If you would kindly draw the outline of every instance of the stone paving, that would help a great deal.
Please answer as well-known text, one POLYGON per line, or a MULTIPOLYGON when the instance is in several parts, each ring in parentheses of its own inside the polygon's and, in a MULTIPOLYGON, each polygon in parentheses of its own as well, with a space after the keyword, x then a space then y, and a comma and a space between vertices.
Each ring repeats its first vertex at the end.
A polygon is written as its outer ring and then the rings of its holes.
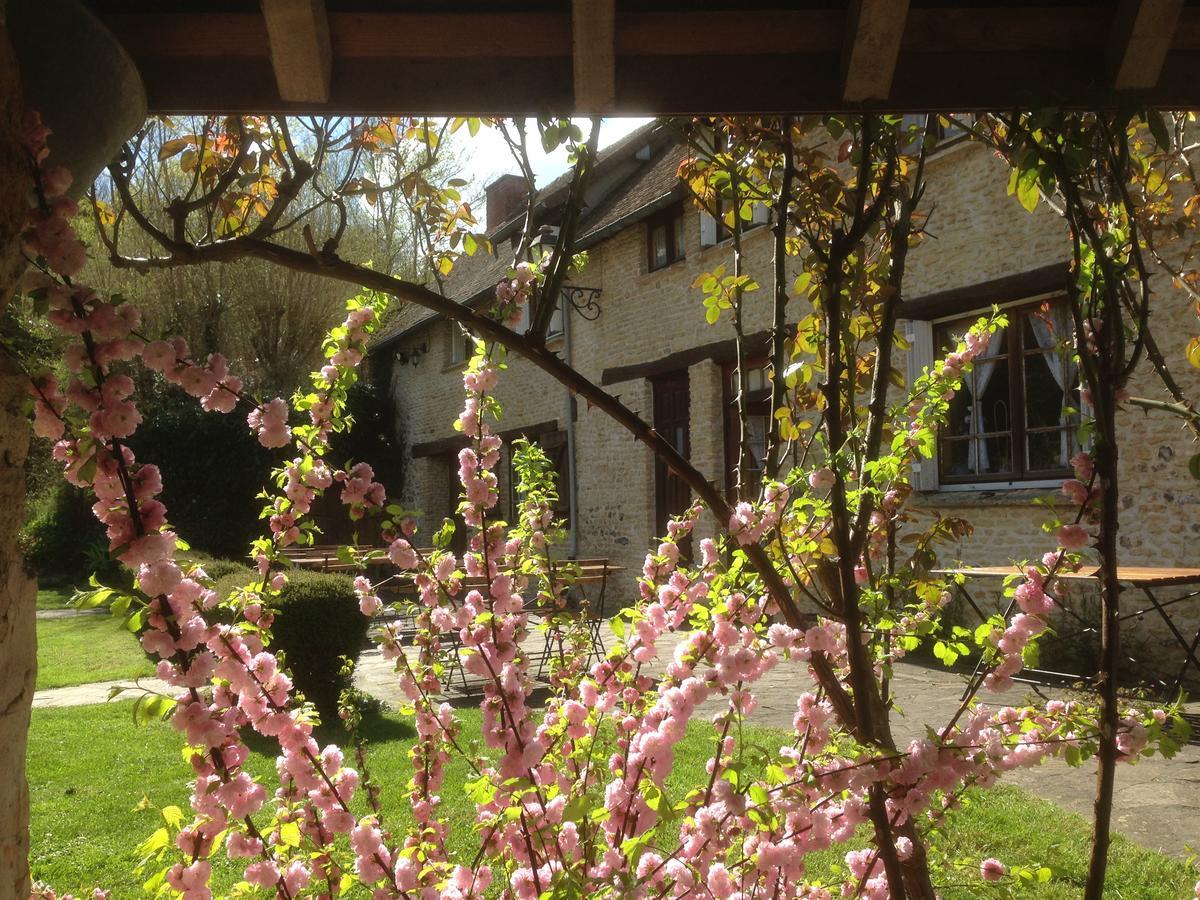
POLYGON ((69 618, 84 616, 108 615, 108 610, 103 608, 87 609, 62 608, 60 609, 46 609, 36 611, 36 618, 39 620, 47 620, 69 618))
MULTIPOLYGON (((1185 857, 1190 847, 1200 851, 1200 746, 1188 745, 1172 760, 1154 757, 1120 767, 1114 804, 1114 823, 1118 832, 1148 848, 1185 857)), ((893 717, 893 729, 897 742, 903 745, 925 734, 925 724, 943 725, 958 706, 964 683, 962 675, 902 661, 895 666, 894 690, 899 708, 893 717)), ((1086 818, 1091 817, 1096 767, 1094 762, 1075 769, 1054 758, 1035 768, 1010 773, 1005 780, 1086 818)), ((748 721, 762 726, 790 730, 797 696, 812 686, 803 666, 778 666, 757 685, 755 692, 760 704, 748 721)), ((357 686, 393 706, 403 701, 391 665, 375 650, 362 653, 356 672, 357 686)), ((1015 689, 1002 697, 1005 704, 1019 704, 1028 696, 1015 689)), ((718 699, 701 706, 701 713, 713 714, 723 707, 718 699)), ((1040 689, 1047 700, 1056 695, 1048 689, 1040 689)), ((660 656, 670 657, 665 644, 660 647, 660 656)))
POLYGON ((60 707, 97 704, 108 701, 110 690, 115 687, 126 688, 126 693, 118 694, 117 700, 133 699, 143 690, 175 696, 175 689, 165 682, 151 677, 87 683, 85 684, 36 691, 32 704, 33 708, 50 707, 60 707))

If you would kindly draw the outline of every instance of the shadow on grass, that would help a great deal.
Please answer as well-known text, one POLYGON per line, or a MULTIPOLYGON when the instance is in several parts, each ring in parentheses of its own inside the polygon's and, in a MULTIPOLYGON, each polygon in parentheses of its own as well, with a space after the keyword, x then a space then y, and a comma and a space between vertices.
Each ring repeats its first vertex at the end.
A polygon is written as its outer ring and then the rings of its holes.
MULTIPOLYGON (((359 731, 360 737, 369 744, 376 745, 412 741, 416 735, 415 727, 406 719, 401 719, 395 714, 374 711, 364 715, 359 731)), ((242 739, 253 754, 273 760, 280 752, 279 745, 276 739, 262 736, 248 727, 241 731, 242 739)), ((319 745, 334 743, 344 748, 351 744, 351 733, 339 724, 331 725, 322 725, 315 729, 313 735, 319 745)))

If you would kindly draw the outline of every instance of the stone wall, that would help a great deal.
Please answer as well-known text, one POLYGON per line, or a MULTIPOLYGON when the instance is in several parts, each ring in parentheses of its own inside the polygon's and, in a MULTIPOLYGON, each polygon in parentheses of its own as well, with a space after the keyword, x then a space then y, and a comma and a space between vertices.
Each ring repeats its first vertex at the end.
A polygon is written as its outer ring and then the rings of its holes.
MULTIPOLYGON (((1043 205, 1031 215, 1007 194, 1005 165, 979 145, 957 144, 936 153, 928 167, 929 237, 910 254, 905 293, 909 298, 992 280, 1067 260, 1069 249, 1063 221, 1043 205)), ((716 326, 705 325, 700 292, 691 285, 699 273, 732 261, 729 243, 701 249, 698 214, 686 215, 686 259, 664 269, 647 273, 645 225, 633 225, 594 248, 578 283, 603 288, 601 316, 593 323, 573 316, 569 350, 562 341, 557 348, 588 378, 598 382, 605 369, 657 360, 675 352, 734 336, 728 314, 716 326)), ((1122 413, 1123 564, 1185 566, 1200 563, 1194 547, 1200 534, 1200 494, 1187 471, 1187 459, 1196 451, 1186 433, 1170 417, 1131 410, 1122 413)), ((580 405, 575 425, 578 484, 578 554, 607 557, 636 571, 654 532, 654 468, 651 454, 605 417, 580 405)), ((944 551, 946 562, 1001 564, 1042 554, 1050 542, 1039 526, 1046 515, 1034 499, 1066 504, 1054 488, 925 492, 916 503, 924 513, 964 517, 975 525, 975 535, 944 551)), ((417 369, 401 367, 392 384, 407 446, 448 436, 461 401, 460 370, 447 364, 448 324, 439 323, 411 338, 417 344, 430 332, 430 352, 417 369)), ((706 359, 690 366, 692 462, 714 482, 723 485, 724 448, 720 365, 706 359)), ((510 359, 500 387, 505 430, 555 419, 565 428, 563 388, 520 359, 510 359)), ((1159 279, 1154 325, 1165 354, 1188 391, 1200 395, 1200 375, 1183 361, 1182 350, 1196 323, 1189 305, 1159 279)), ((446 462, 417 458, 409 470, 406 500, 438 520, 449 512, 446 462)), ((748 296, 746 332, 769 328, 770 232, 763 227, 745 235, 747 270, 763 280, 764 289, 748 296)), ((652 384, 635 378, 607 388, 647 419, 652 415, 652 384)), ((1168 632, 1156 616, 1131 627, 1131 633, 1145 629, 1151 644, 1161 643, 1168 632)), ((1146 366, 1132 385, 1134 395, 1162 396, 1146 366)), ((1200 601, 1176 606, 1180 627, 1196 629, 1200 601)), ((632 600, 634 589, 631 577, 622 583, 621 596, 632 600)), ((794 321, 806 311, 792 307, 788 317, 794 321)))

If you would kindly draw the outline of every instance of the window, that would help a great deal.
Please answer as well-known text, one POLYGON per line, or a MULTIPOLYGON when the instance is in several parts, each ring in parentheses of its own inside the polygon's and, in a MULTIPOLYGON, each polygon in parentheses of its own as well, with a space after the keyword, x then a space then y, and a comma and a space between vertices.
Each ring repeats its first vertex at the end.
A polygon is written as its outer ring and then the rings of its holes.
MULTIPOLYGON (((1069 460, 1076 450, 1079 399, 1077 370, 1069 352, 1072 330, 1065 305, 1060 299, 1006 309, 1009 327, 995 333, 951 403, 948 421, 938 441, 938 475, 941 483, 1015 482, 1058 478, 1070 472, 1069 460)), ((977 314, 936 325, 932 339, 940 355, 954 348, 960 335, 978 318, 977 314)))
MULTIPOLYGON (((935 141, 933 149, 937 149, 966 138, 969 132, 958 122, 973 123, 975 118, 972 114, 956 113, 950 113, 955 121, 938 117, 934 123, 935 141)), ((928 114, 920 113, 902 115, 901 126, 902 131, 906 134, 914 128, 924 129, 928 114)), ((919 141, 915 139, 902 148, 907 152, 914 152, 919 149, 919 141)))
POLYGON ((555 518, 563 520, 570 529, 570 494, 568 446, 566 431, 555 430, 533 434, 523 435, 519 431, 505 435, 504 454, 504 472, 507 485, 507 510, 510 522, 515 520, 520 500, 517 484, 517 474, 513 468, 512 442, 520 437, 525 437, 542 448, 555 468, 555 483, 558 494, 558 500, 554 508, 555 518))
POLYGON ((676 204, 650 218, 647 223, 648 255, 648 270, 652 271, 663 268, 683 259, 685 255, 684 221, 682 204, 676 204))
MULTIPOLYGON (((765 358, 746 364, 746 394, 745 403, 748 452, 743 467, 743 484, 753 493, 764 473, 771 418, 770 400, 771 386, 765 358)), ((737 399, 737 367, 732 363, 725 366, 723 372, 723 399, 724 417, 726 492, 729 499, 735 499, 736 473, 740 448, 739 443, 740 426, 737 399)))
MULTIPOLYGON (((733 232, 724 220, 729 211, 730 200, 723 198, 718 201, 718 218, 714 218, 706 212, 701 212, 701 246, 708 247, 732 238, 733 232)), ((769 219, 769 210, 765 204, 756 202, 752 206, 750 220, 743 219, 741 225, 743 234, 752 229, 767 223, 769 219)))
POLYGON ((447 367, 455 366, 463 364, 473 355, 474 349, 473 339, 455 322, 447 322, 448 327, 446 340, 447 344, 447 367))
MULTIPOLYGON (((545 338, 548 342, 564 335, 564 313, 562 297, 560 297, 558 305, 552 314, 545 338)), ((530 324, 530 306, 526 304, 521 307, 520 314, 520 319, 513 329, 518 333, 523 335, 528 331, 530 324)))

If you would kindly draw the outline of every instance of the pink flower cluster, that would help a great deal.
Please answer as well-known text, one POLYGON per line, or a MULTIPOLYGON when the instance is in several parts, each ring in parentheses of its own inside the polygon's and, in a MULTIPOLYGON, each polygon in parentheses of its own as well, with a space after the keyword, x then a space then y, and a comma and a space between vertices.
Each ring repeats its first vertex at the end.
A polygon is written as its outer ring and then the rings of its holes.
POLYGON ((374 480, 374 470, 368 463, 360 462, 347 471, 335 473, 334 479, 342 483, 341 502, 349 507, 350 518, 356 521, 361 519, 369 513, 383 508, 386 502, 386 494, 384 486, 374 480))
MULTIPOLYGON (((1014 676, 1024 667, 1023 654, 1030 640, 1046 630, 1048 617, 1056 607, 1054 596, 1060 592, 1054 581, 1054 575, 1078 570, 1082 564, 1071 552, 1085 547, 1090 538, 1086 529, 1078 523, 1059 526, 1054 533, 1060 547, 1043 555, 1040 565, 1026 565, 1021 582, 1014 589, 1014 600, 1020 611, 1010 619, 1002 631, 997 629, 992 638, 998 656, 991 671, 985 677, 983 685, 993 692, 1002 692, 1011 688, 1014 676)), ((1094 480, 1093 461, 1089 455, 1081 451, 1072 458, 1076 478, 1065 480, 1062 492, 1079 505, 1079 517, 1087 522, 1095 515, 1095 502, 1100 496, 1099 487, 1088 487, 1094 480)))
POLYGON ((519 326, 525 313, 525 309, 531 298, 536 282, 536 274, 532 266, 527 262, 520 262, 515 268, 513 277, 499 282, 494 291, 495 300, 494 315, 512 329, 519 326))
POLYGON ((65 196, 72 182, 71 173, 63 166, 48 166, 44 163, 48 155, 46 140, 51 133, 35 111, 28 111, 22 124, 21 138, 24 147, 38 168, 38 187, 40 194, 22 234, 23 243, 31 256, 43 259, 49 268, 65 277, 73 277, 83 269, 87 261, 86 251, 70 223, 78 213, 78 203, 65 196))
POLYGON ((291 431, 288 425, 289 409, 286 401, 280 398, 275 398, 268 402, 257 406, 248 413, 247 422, 251 430, 255 432, 261 445, 267 448, 275 448, 285 446, 291 441, 291 431))
POLYGON ((742 546, 759 543, 764 535, 779 524, 787 507, 791 493, 788 485, 778 482, 768 482, 763 489, 763 501, 757 506, 747 501, 740 501, 735 507, 728 524, 729 533, 742 546))

